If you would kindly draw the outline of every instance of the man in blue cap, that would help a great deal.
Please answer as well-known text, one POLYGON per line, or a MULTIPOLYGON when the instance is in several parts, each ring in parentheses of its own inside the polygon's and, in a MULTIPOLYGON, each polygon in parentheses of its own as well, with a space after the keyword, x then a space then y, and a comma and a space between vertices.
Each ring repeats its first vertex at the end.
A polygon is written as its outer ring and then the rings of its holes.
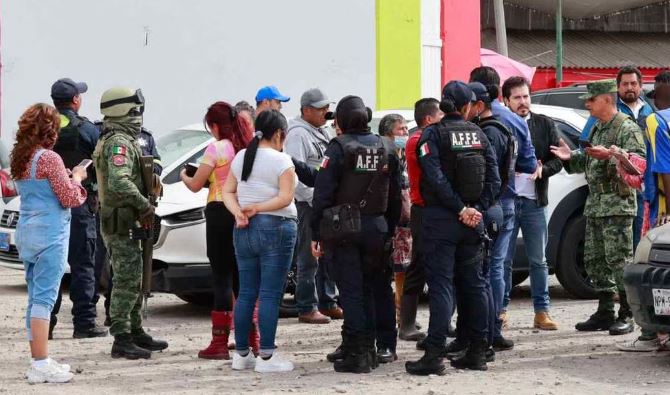
POLYGON ((488 300, 486 290, 486 281, 483 275, 483 233, 482 214, 494 203, 500 187, 500 183, 495 154, 486 136, 479 127, 465 120, 476 97, 472 90, 462 81, 451 81, 444 87, 440 109, 446 114, 439 124, 431 125, 422 133, 417 151, 422 172, 421 190, 425 203, 421 227, 422 239, 421 254, 428 285, 430 318, 424 356, 417 361, 407 361, 406 366, 407 373, 419 375, 445 374, 445 367, 442 362, 445 352, 445 344, 449 323, 449 312, 453 311, 454 277, 465 302, 459 314, 465 314, 464 321, 469 324, 468 338, 469 346, 465 355, 451 363, 453 367, 481 370, 487 370, 485 353, 488 347, 488 300))
POLYGON ((290 97, 284 95, 279 92, 278 88, 273 85, 268 85, 270 86, 265 86, 259 89, 257 93, 255 98, 257 106, 256 112, 256 116, 262 112, 269 109, 273 109, 279 111, 282 109, 282 103, 290 101, 290 97))
MULTIPOLYGON (((105 336, 107 331, 96 326, 96 304, 97 295, 95 273, 96 219, 98 208, 97 183, 93 166, 89 166, 87 179, 83 184, 88 193, 88 200, 82 206, 72 209, 72 216, 68 259, 71 274, 70 297, 73 303, 72 312, 75 338, 83 338, 105 336)), ((100 136, 99 129, 87 119, 78 114, 82 101, 81 95, 88 90, 86 83, 76 82, 69 78, 61 78, 52 85, 51 94, 54 105, 60 113, 60 123, 61 127, 57 141, 53 149, 61 156, 66 167, 71 169, 85 159, 90 159, 100 136)), ((57 316, 62 298, 60 293, 57 302, 52 312, 50 331, 50 337, 57 322, 57 316)))

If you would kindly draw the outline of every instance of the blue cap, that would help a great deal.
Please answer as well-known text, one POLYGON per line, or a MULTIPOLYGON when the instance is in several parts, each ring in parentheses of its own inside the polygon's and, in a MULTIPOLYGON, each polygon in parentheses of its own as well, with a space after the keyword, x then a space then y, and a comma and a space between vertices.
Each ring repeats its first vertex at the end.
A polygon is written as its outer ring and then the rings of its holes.
POLYGON ((492 101, 489 93, 486 87, 482 83, 478 82, 472 82, 467 85, 474 93, 476 97, 477 101, 481 101, 485 103, 491 103, 492 101))
POLYGON ((276 87, 272 85, 268 86, 265 86, 259 89, 255 98, 256 102, 261 102, 264 100, 277 100, 281 102, 288 102, 291 98, 283 95, 282 95, 276 87))
POLYGON ((82 82, 76 82, 69 78, 61 78, 54 83, 51 88, 51 95, 52 99, 68 100, 73 98, 78 95, 86 92, 88 88, 86 83, 82 82))
POLYGON ((442 98, 451 100, 455 104, 456 108, 460 108, 468 103, 477 101, 475 94, 469 86, 463 82, 455 80, 456 81, 451 81, 444 86, 442 93, 442 98))

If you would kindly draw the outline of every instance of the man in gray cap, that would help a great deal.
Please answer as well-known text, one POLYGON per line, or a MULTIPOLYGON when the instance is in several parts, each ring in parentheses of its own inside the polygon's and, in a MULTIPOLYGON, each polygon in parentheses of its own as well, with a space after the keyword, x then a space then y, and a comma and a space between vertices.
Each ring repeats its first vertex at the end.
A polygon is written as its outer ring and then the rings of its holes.
MULTIPOLYGON (((300 322, 318 324, 330 322, 330 318, 337 319, 342 319, 342 311, 337 305, 335 299, 335 284, 326 277, 323 265, 319 265, 318 261, 311 255, 311 243, 312 237, 310 225, 312 216, 312 203, 313 189, 299 182, 295 194, 299 226, 296 250, 297 281, 295 298, 297 305, 300 322)), ((326 130, 322 129, 326 122, 326 115, 332 102, 328 98, 320 89, 316 88, 305 91, 301 98, 301 116, 290 122, 284 147, 284 151, 295 159, 307 163, 309 167, 317 168, 320 164, 330 140, 330 136, 326 130)))

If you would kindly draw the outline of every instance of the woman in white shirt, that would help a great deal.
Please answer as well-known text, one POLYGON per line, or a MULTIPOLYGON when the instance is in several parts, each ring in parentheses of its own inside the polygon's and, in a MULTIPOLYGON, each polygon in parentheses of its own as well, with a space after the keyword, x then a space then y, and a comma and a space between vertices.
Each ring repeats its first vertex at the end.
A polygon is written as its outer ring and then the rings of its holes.
POLYGON ((291 157, 281 152, 286 134, 287 123, 285 118, 278 110, 267 110, 258 115, 255 123, 256 133, 248 147, 237 154, 232 162, 231 171, 224 186, 224 204, 235 217, 234 243, 238 266, 240 289, 234 312, 236 347, 231 368, 238 370, 254 368, 258 372, 277 372, 293 370, 293 364, 274 352, 279 305, 283 292, 285 279, 291 263, 297 232, 297 212, 294 203, 294 193, 297 182, 291 157), (259 302, 260 353, 256 359, 249 351, 248 334, 251 326, 254 307, 257 298, 259 302))

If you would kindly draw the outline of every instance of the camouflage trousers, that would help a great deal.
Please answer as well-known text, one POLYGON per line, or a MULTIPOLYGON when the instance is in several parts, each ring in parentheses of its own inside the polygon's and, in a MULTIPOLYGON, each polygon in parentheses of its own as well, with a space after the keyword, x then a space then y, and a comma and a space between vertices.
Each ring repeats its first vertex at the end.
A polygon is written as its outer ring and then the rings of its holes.
POLYGON ((615 292, 624 291, 623 280, 624 267, 633 262, 633 241, 632 232, 633 216, 611 216, 607 217, 587 217, 584 253, 584 260, 586 271, 593 282, 594 287, 599 291, 615 292))
POLYGON ((114 284, 112 290, 110 305, 110 316, 111 320, 110 335, 129 333, 142 327, 141 313, 142 299, 141 286, 143 269, 141 247, 140 242, 136 240, 130 240, 128 235, 111 235, 103 234, 105 244, 110 253, 112 267, 114 275, 114 284))

